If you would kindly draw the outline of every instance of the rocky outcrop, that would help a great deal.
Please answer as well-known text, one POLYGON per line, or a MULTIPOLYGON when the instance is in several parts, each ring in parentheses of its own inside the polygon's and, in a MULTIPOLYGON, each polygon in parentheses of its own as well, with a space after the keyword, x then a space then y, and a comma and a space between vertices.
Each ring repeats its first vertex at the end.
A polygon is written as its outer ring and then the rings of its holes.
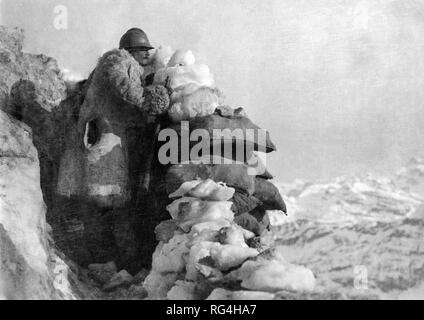
POLYGON ((55 60, 42 54, 35 55, 35 54, 24 53, 22 50, 24 38, 24 33, 22 29, 14 28, 13 29, 0 26, 0 107, 2 110, 9 109, 6 111, 19 114, 22 110, 13 110, 14 106, 9 104, 9 94, 13 84, 20 80, 25 80, 32 83, 33 89, 27 94, 32 94, 33 91, 37 92, 38 106, 49 112, 59 105, 66 95, 66 86, 61 77, 60 70, 55 60))
POLYGON ((0 297, 7 299, 75 299, 66 273, 70 272, 67 266, 55 253, 49 244, 48 226, 45 219, 46 207, 43 201, 40 185, 39 164, 36 150, 32 143, 32 133, 30 128, 21 122, 12 119, 0 110, 0 252, 0 297))
POLYGON ((56 137, 55 123, 52 115, 59 105, 66 97, 66 86, 57 63, 54 59, 41 54, 36 55, 22 52, 24 34, 23 29, 0 27, 0 109, 7 112, 17 119, 22 121, 29 125, 33 132, 33 140, 38 152, 41 170, 41 183, 44 199, 48 205, 52 202, 53 186, 58 167, 56 159, 58 152, 59 141, 56 137))

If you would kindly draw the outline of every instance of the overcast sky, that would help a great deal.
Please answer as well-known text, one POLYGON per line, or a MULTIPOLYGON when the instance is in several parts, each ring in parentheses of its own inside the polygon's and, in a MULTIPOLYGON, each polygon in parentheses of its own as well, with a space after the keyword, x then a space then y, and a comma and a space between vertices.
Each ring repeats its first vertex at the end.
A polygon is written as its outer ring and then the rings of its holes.
POLYGON ((95 66, 96 59, 104 52, 117 46, 120 37, 129 27, 138 26, 145 30, 154 45, 167 44, 175 48, 192 49, 199 62, 208 64, 215 75, 217 84, 224 92, 230 105, 245 107, 252 120, 269 131, 279 151, 269 156, 267 162, 271 172, 281 181, 290 181, 295 178, 310 179, 325 179, 339 175, 366 172, 388 173, 394 171, 412 157, 424 155, 424 1, 398 0, 377 1, 331 0, 213 0, 150 0, 68 0, 0 0, 1 15, 0 23, 10 26, 19 26, 26 30, 26 50, 37 53, 42 52, 57 58, 61 66, 85 77, 95 66), (55 8, 64 4, 68 13, 68 25, 66 30, 55 28, 55 8))

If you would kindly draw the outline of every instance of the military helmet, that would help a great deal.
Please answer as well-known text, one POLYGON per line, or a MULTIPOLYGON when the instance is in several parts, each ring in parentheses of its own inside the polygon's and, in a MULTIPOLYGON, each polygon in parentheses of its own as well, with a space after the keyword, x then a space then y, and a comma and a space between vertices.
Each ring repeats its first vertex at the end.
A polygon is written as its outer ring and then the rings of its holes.
POLYGON ((131 28, 122 36, 120 40, 119 47, 121 49, 125 49, 129 50, 132 49, 136 49, 147 50, 154 49, 151 45, 145 32, 142 30, 138 28, 131 28))

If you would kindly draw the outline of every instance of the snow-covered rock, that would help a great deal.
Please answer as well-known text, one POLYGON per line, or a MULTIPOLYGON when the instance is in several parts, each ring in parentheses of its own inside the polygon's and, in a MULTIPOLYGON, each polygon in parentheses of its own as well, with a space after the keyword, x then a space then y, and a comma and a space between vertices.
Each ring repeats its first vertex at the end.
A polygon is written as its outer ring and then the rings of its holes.
POLYGON ((32 143, 32 133, 30 128, 21 122, 12 119, 0 110, 0 243, 0 296, 5 299, 75 299, 67 277, 69 268, 54 252, 49 243, 48 227, 45 216, 46 210, 40 187, 40 172, 37 151, 32 143))

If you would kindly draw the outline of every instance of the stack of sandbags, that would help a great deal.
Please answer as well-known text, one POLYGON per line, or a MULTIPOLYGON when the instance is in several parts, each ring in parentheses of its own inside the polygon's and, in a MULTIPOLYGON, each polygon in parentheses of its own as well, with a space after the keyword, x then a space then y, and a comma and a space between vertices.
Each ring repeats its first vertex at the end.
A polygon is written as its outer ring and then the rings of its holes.
MULTIPOLYGON (((189 161, 185 160, 188 156, 184 150, 180 150, 180 163, 171 165, 168 169, 165 177, 167 193, 173 193, 182 183, 197 179, 211 179, 217 182, 222 181, 236 190, 232 198, 232 209, 237 216, 251 213, 257 220, 261 221, 267 210, 277 210, 286 213, 286 206, 276 186, 270 181, 273 177, 268 171, 258 155, 259 152, 267 153, 275 151, 275 147, 270 138, 269 133, 263 130, 262 139, 258 137, 261 129, 248 118, 241 108, 234 110, 227 106, 217 108, 213 114, 189 119, 189 133, 200 129, 209 134, 210 140, 210 149, 202 150, 202 154, 194 159, 192 150, 197 145, 192 140, 189 144, 190 156, 189 161), (214 135, 214 130, 227 130, 241 130, 241 137, 231 138, 214 135), (244 151, 240 160, 239 154, 233 154, 241 146, 244 151), (229 146, 233 152, 229 155, 221 151, 229 146), (249 131, 257 135, 248 135, 249 131)), ((180 140, 185 139, 183 123, 171 124, 170 128, 177 132, 180 140)), ((252 231, 260 233, 255 227, 252 231)))
MULTIPOLYGON (((143 196, 146 200, 142 207, 145 212, 152 212, 158 216, 163 213, 163 209, 168 203, 167 196, 175 191, 184 183, 199 179, 210 179, 216 182, 222 182, 235 190, 230 200, 235 222, 259 236, 264 228, 260 223, 268 210, 276 211, 283 215, 287 210, 284 202, 278 190, 269 180, 273 178, 258 155, 273 152, 276 148, 267 131, 262 129, 250 120, 242 108, 234 108, 224 105, 208 67, 197 63, 191 51, 177 51, 170 56, 170 48, 160 47, 154 55, 155 76, 152 88, 159 86, 169 92, 169 108, 166 117, 161 118, 161 133, 166 131, 172 133, 171 141, 159 138, 157 149, 159 161, 153 165, 152 174, 151 195, 143 196), (160 160, 169 156, 163 150, 171 151, 172 159, 164 162, 160 160), (207 141, 206 147, 199 148, 199 140, 207 141), (201 136, 196 139, 190 139, 200 132, 201 136), (153 208, 148 203, 158 204, 153 208), (179 149, 176 157, 174 149, 179 149)), ((163 105, 156 97, 156 92, 148 87, 145 91, 145 104, 153 105, 152 110, 158 109, 156 105, 163 105)))
POLYGON ((257 153, 269 153, 277 150, 268 132, 262 129, 251 121, 242 108, 234 109, 224 104, 220 93, 215 84, 214 78, 207 65, 197 63, 193 53, 189 50, 178 50, 173 53, 170 47, 160 46, 153 55, 152 62, 155 72, 153 85, 145 90, 145 104, 154 105, 149 109, 156 109, 158 104, 163 111, 162 99, 155 98, 164 94, 157 94, 157 87, 168 90, 170 95, 168 112, 169 120, 162 129, 171 129, 177 133, 179 141, 178 159, 170 164, 163 180, 159 181, 157 185, 162 185, 168 194, 173 192, 184 182, 196 179, 211 179, 217 182, 222 181, 237 190, 232 199, 233 205, 232 209, 237 216, 247 213, 251 213, 261 220, 267 210, 278 210, 286 212, 286 206, 276 187, 269 180, 274 178, 267 170, 257 153), (191 134, 200 132, 208 136, 209 147, 198 149, 198 139, 190 139, 191 134), (188 151, 181 146, 188 143, 188 151), (186 129, 188 124, 189 133, 186 129), (232 134, 237 132, 236 137, 232 134))
MULTIPOLYGON (((247 290, 267 292, 272 293, 281 290, 312 290, 315 280, 312 272, 302 267, 292 265, 286 262, 279 256, 266 257, 257 246, 253 246, 255 235, 234 222, 234 213, 231 209, 233 204, 229 200, 233 198, 236 190, 221 183, 217 183, 210 179, 205 180, 194 180, 185 182, 174 192, 169 197, 177 199, 166 208, 173 219, 161 223, 156 229, 157 237, 161 240, 153 255, 152 270, 144 282, 144 286, 148 292, 150 299, 206 299, 214 289, 219 288, 225 292, 229 289, 226 283, 241 283, 240 291, 247 290), (275 283, 271 282, 274 277, 278 279, 275 283), (262 277, 265 282, 261 282, 262 277)), ((271 299, 273 295, 264 295, 271 299)), ((212 297, 217 297, 216 291, 212 297)))

